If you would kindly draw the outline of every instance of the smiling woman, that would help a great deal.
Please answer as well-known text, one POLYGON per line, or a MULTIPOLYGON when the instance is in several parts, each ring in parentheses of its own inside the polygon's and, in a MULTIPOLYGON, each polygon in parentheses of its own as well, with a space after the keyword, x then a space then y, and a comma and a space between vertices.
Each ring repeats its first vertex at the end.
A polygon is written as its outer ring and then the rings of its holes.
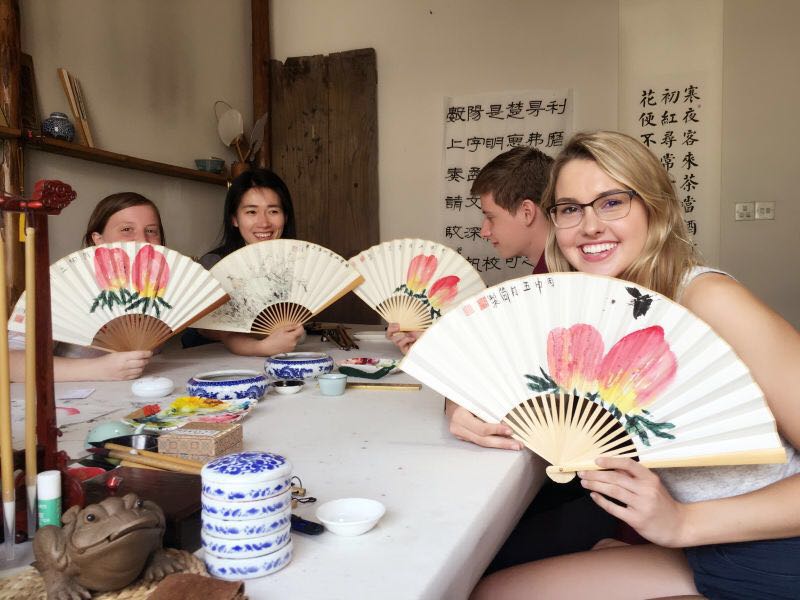
MULTIPOLYGON (((267 169, 254 169, 243 172, 233 180, 227 194, 224 208, 221 238, 219 246, 200 258, 200 262, 207 270, 233 252, 247 245, 283 238, 293 239, 296 234, 293 204, 288 187, 278 175, 267 169)), ((279 328, 266 338, 258 339, 247 334, 188 328, 181 339, 184 349, 220 340, 233 354, 263 356, 292 351, 304 333, 302 326, 279 328)))

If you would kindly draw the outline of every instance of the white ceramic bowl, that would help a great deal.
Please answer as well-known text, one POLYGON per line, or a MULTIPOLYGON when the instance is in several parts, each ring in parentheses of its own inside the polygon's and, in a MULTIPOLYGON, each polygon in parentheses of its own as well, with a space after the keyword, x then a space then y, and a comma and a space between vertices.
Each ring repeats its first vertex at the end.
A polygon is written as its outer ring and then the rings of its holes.
POLYGON ((316 513, 318 520, 323 523, 328 530, 335 534, 343 536, 358 536, 372 529, 386 512, 383 504, 375 500, 363 498, 344 498, 328 502, 318 507, 316 513))
POLYGON ((277 393, 283 395, 289 395, 297 393, 303 388, 304 382, 303 380, 287 379, 289 380, 277 380, 272 383, 273 390, 277 393))
POLYGON ((265 359, 265 372, 271 379, 301 379, 306 380, 315 378, 322 374, 332 372, 334 365, 333 358, 325 353, 311 352, 292 352, 274 355, 265 359))
POLYGON ((247 370, 222 370, 200 373, 189 379, 186 385, 187 396, 195 396, 220 400, 247 399, 260 400, 266 391, 268 384, 265 376, 257 371, 247 370))

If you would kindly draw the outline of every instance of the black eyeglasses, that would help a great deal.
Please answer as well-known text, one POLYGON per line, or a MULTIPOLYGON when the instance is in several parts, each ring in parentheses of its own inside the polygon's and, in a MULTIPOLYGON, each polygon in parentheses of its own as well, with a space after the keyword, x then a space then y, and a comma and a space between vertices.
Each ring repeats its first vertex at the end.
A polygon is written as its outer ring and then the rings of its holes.
POLYGON ((601 194, 591 202, 582 204, 569 202, 560 203, 549 208, 548 212, 552 221, 557 228, 569 228, 577 226, 582 220, 586 207, 591 206, 598 218, 604 221, 611 221, 623 218, 629 214, 632 200, 638 194, 632 190, 616 190, 601 194))

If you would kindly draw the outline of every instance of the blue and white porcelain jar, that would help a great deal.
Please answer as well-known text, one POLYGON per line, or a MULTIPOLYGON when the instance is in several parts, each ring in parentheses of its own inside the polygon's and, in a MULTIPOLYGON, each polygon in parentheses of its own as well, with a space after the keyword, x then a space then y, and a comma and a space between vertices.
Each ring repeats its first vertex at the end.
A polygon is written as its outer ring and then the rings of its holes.
POLYGON ((201 533, 206 565, 210 573, 217 578, 236 580, 267 575, 285 566, 292 558, 291 527, 291 487, 292 467, 290 462, 282 456, 268 452, 254 451, 227 455, 210 461, 201 470, 202 485, 201 508, 201 533))
POLYGON ((75 130, 73 125, 69 120, 66 114, 59 112, 52 112, 50 116, 42 121, 41 128, 42 134, 46 136, 71 142, 73 141, 75 134, 75 130))
POLYGON ((334 362, 332 357, 324 353, 306 352, 294 352, 290 353, 278 354, 265 359, 265 372, 269 378, 283 380, 313 379, 322 374, 329 373, 333 370, 334 362))
POLYGON ((186 388, 187 395, 221 400, 248 399, 258 400, 263 397, 269 385, 265 375, 251 370, 222 370, 202 373, 196 375, 187 381, 186 388))

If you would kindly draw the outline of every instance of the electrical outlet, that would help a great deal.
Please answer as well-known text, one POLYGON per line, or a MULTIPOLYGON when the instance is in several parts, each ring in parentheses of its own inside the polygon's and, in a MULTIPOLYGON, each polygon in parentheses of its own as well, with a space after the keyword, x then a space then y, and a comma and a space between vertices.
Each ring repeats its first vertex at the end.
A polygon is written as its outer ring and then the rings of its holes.
POLYGON ((767 202, 755 202, 755 219, 760 220, 775 220, 775 201, 769 201, 767 202))
POLYGON ((753 220, 755 217, 755 202, 746 202, 742 203, 735 203, 735 221, 749 220, 753 220))

